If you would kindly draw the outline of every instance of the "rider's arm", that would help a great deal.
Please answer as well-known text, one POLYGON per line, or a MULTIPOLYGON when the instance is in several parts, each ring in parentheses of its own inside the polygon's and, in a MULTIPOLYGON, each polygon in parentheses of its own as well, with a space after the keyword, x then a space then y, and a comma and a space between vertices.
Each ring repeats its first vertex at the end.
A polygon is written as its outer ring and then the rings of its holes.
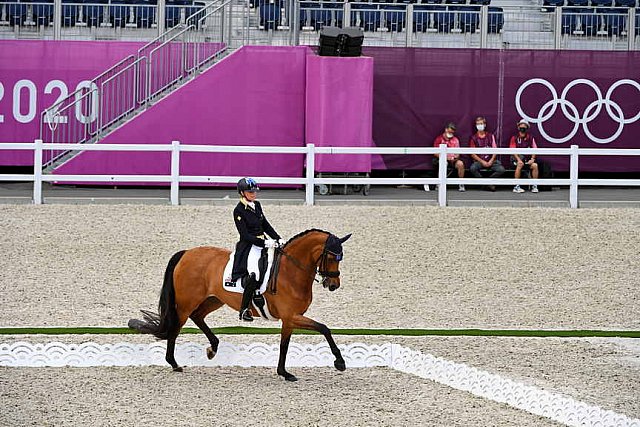
POLYGON ((261 210, 263 220, 262 225, 263 229, 268 236, 275 240, 280 240, 281 238, 280 236, 271 225, 268 221, 262 210, 261 205, 260 206, 258 201, 255 205, 259 205, 260 212, 261 210))

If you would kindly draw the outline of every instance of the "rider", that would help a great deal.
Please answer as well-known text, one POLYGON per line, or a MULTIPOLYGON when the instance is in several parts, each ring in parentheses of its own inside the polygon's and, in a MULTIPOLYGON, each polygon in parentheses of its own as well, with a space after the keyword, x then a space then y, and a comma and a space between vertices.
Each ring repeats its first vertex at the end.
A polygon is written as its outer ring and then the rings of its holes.
POLYGON ((249 304, 254 293, 258 288, 260 284, 253 273, 249 275, 247 268, 247 259, 252 247, 256 246, 262 249, 264 257, 266 253, 266 248, 274 247, 284 242, 265 217, 260 203, 256 200, 259 189, 257 182, 251 178, 241 178, 237 184, 237 189, 240 196, 240 201, 234 209, 234 221, 241 238, 236 245, 235 257, 231 280, 235 282, 238 278, 242 278, 243 294, 239 317, 243 321, 252 321, 253 317, 249 308, 249 304))

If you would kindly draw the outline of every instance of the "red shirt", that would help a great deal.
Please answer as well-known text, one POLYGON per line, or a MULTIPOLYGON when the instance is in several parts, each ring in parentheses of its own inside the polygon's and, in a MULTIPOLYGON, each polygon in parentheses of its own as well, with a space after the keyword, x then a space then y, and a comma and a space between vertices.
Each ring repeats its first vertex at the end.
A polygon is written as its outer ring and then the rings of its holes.
MULTIPOLYGON (((454 136, 450 139, 446 139, 446 137, 442 134, 438 136, 437 136, 434 141, 434 147, 438 147, 442 144, 446 144, 448 148, 456 148, 460 147, 459 141, 457 137, 454 136)), ((452 160, 454 159, 456 155, 454 154, 448 154, 447 157, 448 160, 452 160)))
MULTIPOLYGON (((484 137, 480 137, 477 133, 471 136, 469 143, 470 147, 487 148, 497 148, 494 135, 490 132, 486 132, 484 137)), ((483 154, 477 154, 480 158, 486 161, 490 160, 493 154, 485 153, 483 154)))

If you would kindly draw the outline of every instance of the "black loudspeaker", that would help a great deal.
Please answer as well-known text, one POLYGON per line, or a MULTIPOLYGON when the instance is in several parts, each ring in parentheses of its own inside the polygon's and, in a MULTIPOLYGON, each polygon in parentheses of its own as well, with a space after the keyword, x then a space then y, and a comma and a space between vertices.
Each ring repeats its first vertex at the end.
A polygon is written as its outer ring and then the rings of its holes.
POLYGON ((360 28, 356 27, 339 28, 335 27, 325 27, 320 31, 319 56, 326 56, 353 57, 361 56, 364 33, 360 28))

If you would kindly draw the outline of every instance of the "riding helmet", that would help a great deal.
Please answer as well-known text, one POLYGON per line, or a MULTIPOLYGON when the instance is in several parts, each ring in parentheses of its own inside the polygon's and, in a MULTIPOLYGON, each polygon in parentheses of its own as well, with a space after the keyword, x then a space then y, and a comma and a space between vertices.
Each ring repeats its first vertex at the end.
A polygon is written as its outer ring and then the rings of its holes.
POLYGON ((242 194, 243 191, 259 191, 259 188, 257 182, 252 178, 251 178, 245 177, 247 178, 243 178, 238 181, 237 186, 238 193, 242 194))

